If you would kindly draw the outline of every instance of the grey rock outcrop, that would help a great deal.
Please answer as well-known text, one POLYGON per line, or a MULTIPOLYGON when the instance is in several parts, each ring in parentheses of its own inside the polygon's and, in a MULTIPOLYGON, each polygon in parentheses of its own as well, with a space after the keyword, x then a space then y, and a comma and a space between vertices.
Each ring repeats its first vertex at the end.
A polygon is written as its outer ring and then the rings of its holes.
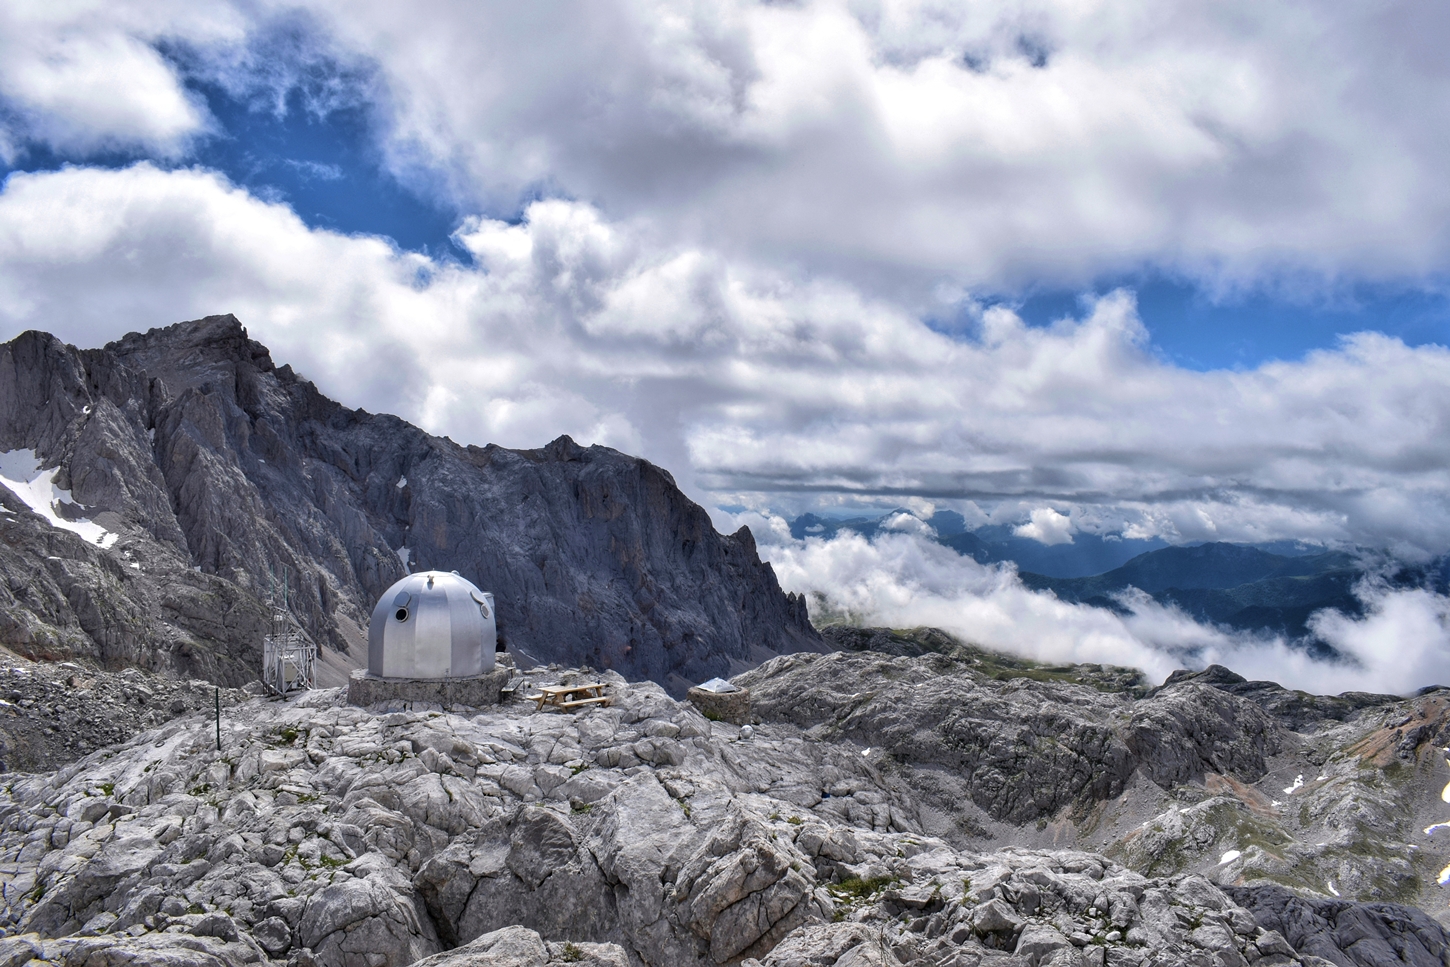
POLYGON ((129 335, 101 350, 77 350, 44 333, 27 332, 0 347, 0 451, 31 450, 74 500, 60 511, 85 518, 116 536, 105 548, 52 525, 6 489, 0 492, 0 643, 29 658, 80 658, 106 667, 135 666, 236 685, 255 677, 273 575, 289 574, 290 602, 307 633, 324 647, 324 681, 340 685, 356 658, 375 597, 410 567, 455 570, 497 596, 500 633, 512 652, 536 663, 585 663, 668 684, 680 694, 692 681, 734 673, 781 652, 825 648, 807 619, 805 599, 782 592, 768 564, 761 563, 748 530, 721 536, 663 469, 606 448, 578 446, 565 437, 537 450, 463 447, 391 417, 344 408, 271 356, 229 315, 129 335))
POLYGON ((625 951, 616 944, 574 943, 569 941, 548 944, 534 931, 513 925, 488 933, 460 948, 417 961, 414 967, 557 967, 564 964, 574 964, 580 967, 631 967, 625 951))
POLYGON ((1377 967, 1384 964, 1403 964, 1409 967, 1439 967, 1450 960, 1450 931, 1422 911, 1393 904, 1352 902, 1339 899, 1303 897, 1277 885, 1225 888, 1225 894, 1251 912, 1263 927, 1276 932, 1290 948, 1321 958, 1341 967, 1377 967))
POLYGON ((709 721, 649 683, 628 685, 612 676, 617 705, 571 715, 538 711, 524 701, 465 713, 420 710, 383 714, 344 704, 339 690, 318 691, 291 702, 256 700, 229 709, 219 755, 204 717, 182 717, 50 776, 17 776, 0 789, 0 894, 5 950, 80 963, 249 963, 284 954, 301 964, 455 964, 587 962, 674 965, 737 963, 978 963, 1007 953, 1026 964, 1077 963, 1098 948, 1128 963, 1145 947, 1161 958, 1208 955, 1237 964, 1266 931, 1201 877, 1177 883, 1140 877, 1096 855, 1071 851, 962 852, 920 832, 913 801, 852 746, 810 740, 786 725, 745 730, 709 721))
POLYGON ((1131 693, 1109 692, 1070 683, 1019 678, 1004 681, 975 674, 971 664, 935 654, 894 658, 869 653, 785 656, 738 677, 752 691, 755 713, 831 737, 848 738, 885 751, 902 763, 940 767, 961 779, 976 804, 994 819, 1019 824, 1054 814, 1066 806, 1119 797, 1137 769, 1162 785, 1203 778, 1208 772, 1235 772, 1255 781, 1265 774, 1265 756, 1280 749, 1282 729, 1254 704, 1198 683, 1187 683, 1138 701, 1131 693))
MULTIPOLYGON (((1146 689, 1122 671, 1094 665, 1045 665, 997 656, 959 644, 911 657, 865 653, 785 656, 735 678, 751 688, 756 714, 764 720, 792 724, 819 741, 848 741, 860 746, 914 796, 923 829, 961 848, 1069 846, 1099 850, 1140 873, 1157 876, 1199 874, 1226 885, 1279 884, 1335 901, 1389 900, 1443 910, 1440 873, 1449 863, 1450 810, 1440 796, 1450 781, 1450 689, 1428 689, 1411 698, 1363 695, 1315 696, 1245 679, 1219 667, 1174 675, 1159 689, 1146 689)), ((935 641, 934 635, 894 633, 901 641, 935 641)))

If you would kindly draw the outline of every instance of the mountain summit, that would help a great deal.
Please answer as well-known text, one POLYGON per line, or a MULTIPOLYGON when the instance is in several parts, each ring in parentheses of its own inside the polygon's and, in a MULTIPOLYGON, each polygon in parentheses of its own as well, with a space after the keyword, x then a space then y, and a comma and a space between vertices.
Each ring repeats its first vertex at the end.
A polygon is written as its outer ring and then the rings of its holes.
POLYGON ((134 665, 237 684, 255 677, 269 596, 282 594, 310 636, 324 647, 324 681, 359 663, 368 617, 377 595, 412 569, 454 570, 497 595, 500 637, 526 661, 588 664, 680 690, 691 682, 738 672, 780 653, 825 647, 809 622, 804 598, 784 593, 746 528, 723 536, 666 472, 647 461, 562 437, 533 451, 459 445, 391 416, 349 409, 329 399, 249 336, 236 318, 226 314, 129 335, 99 350, 78 350, 43 332, 27 332, 0 347, 0 505, 0 643, 35 658, 86 657, 111 666, 134 665))

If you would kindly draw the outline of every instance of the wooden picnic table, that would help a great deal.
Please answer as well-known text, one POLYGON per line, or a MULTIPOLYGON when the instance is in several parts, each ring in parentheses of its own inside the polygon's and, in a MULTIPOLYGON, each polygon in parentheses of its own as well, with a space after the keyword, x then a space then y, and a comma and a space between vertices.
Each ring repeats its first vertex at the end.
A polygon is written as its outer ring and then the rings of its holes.
POLYGON ((595 705, 608 706, 611 702, 610 697, 604 694, 605 684, 597 682, 539 687, 539 694, 526 696, 535 701, 540 712, 547 705, 566 710, 595 705))

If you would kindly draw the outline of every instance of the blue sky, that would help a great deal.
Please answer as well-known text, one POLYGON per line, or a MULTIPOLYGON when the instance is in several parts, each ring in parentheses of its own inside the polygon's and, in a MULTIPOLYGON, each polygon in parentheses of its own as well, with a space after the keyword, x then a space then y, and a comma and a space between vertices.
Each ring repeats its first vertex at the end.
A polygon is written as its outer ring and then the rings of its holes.
MULTIPOLYGON (((1101 280, 1091 290, 1100 294, 1125 286, 1137 293, 1139 309, 1154 346, 1177 364, 1190 369, 1251 368, 1267 360, 1295 360, 1310 350, 1335 347, 1340 336, 1369 329, 1392 335, 1413 346, 1450 343, 1450 303, 1443 290, 1422 286, 1369 285, 1352 287, 1349 291, 1300 296, 1255 292, 1222 296, 1187 281, 1152 274, 1101 280)), ((1042 325, 1080 312, 1084 295, 1080 290, 1033 291, 1019 297, 1019 313, 1031 324, 1042 325)))

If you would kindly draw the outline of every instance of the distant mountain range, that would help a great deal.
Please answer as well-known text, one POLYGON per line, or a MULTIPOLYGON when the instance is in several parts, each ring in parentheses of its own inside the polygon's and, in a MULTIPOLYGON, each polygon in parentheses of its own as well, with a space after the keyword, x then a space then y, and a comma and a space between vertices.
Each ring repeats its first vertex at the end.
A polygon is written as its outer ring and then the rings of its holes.
MULTIPOLYGON (((1368 570, 1367 556, 1289 541, 1250 545, 1219 542, 1173 547, 1162 541, 1075 534, 1073 542, 1049 546, 1013 534, 1010 526, 995 525, 968 531, 961 514, 941 510, 927 520, 940 543, 983 564, 1014 562, 1023 583, 1034 590, 1051 591, 1063 600, 1124 612, 1121 593, 1135 587, 1162 604, 1176 606, 1196 619, 1241 630, 1265 631, 1296 637, 1309 636, 1308 619, 1315 611, 1332 607, 1348 614, 1359 614, 1362 606, 1352 589, 1368 570)), ((889 531, 900 510, 874 518, 829 519, 808 513, 790 524, 794 537, 830 537, 847 530, 869 537, 889 531)), ((1450 556, 1427 565, 1398 565, 1376 568, 1385 580, 1400 586, 1428 586, 1444 594, 1450 581, 1450 556)))
MULTIPOLYGON (((1034 540, 1013 535, 1011 526, 995 525, 970 530, 961 514, 951 511, 939 511, 924 521, 935 530, 939 542, 984 564, 1012 561, 1022 569, 1056 577, 1084 577, 1099 574, 1121 565, 1139 554, 1168 546, 1165 541, 1109 538, 1086 534, 1075 534, 1073 542, 1049 546, 1034 540)), ((868 538, 889 530, 888 522, 907 511, 899 510, 874 518, 833 519, 807 513, 791 522, 791 533, 798 539, 813 536, 827 539, 842 531, 853 531, 868 538)))

